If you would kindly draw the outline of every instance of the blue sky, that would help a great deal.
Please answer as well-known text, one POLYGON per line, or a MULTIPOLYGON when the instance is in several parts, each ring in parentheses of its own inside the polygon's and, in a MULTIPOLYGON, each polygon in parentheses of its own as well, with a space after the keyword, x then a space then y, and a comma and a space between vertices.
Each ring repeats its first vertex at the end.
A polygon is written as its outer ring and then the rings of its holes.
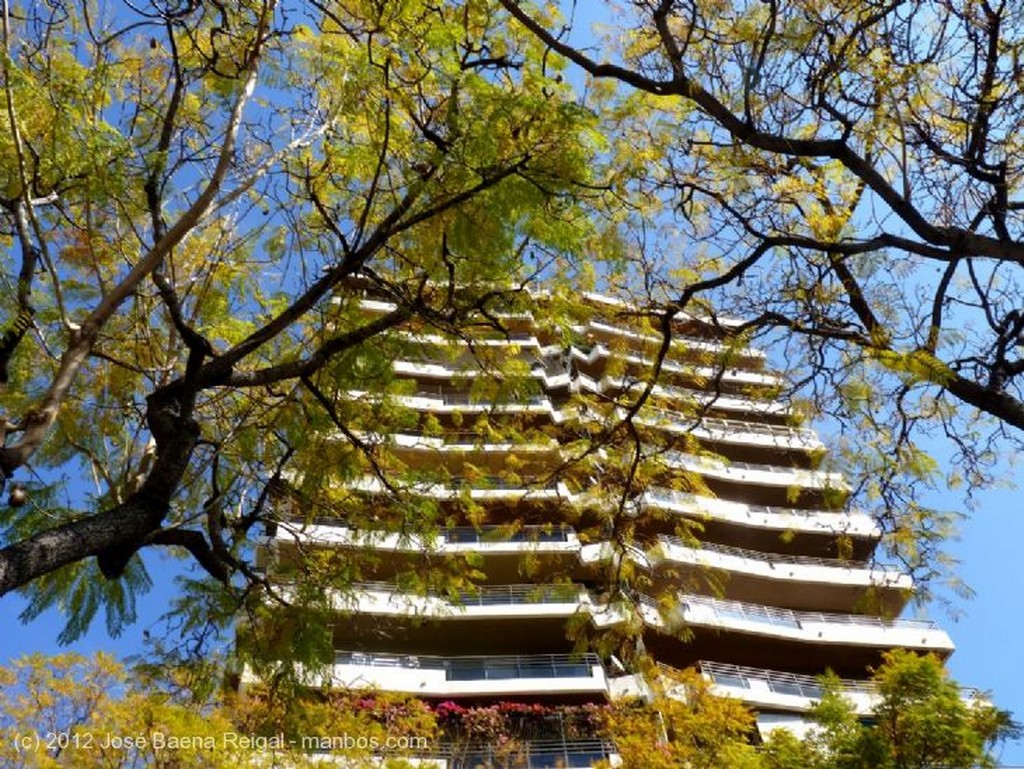
MULTIPOLYGON (((949 548, 962 561, 959 572, 964 581, 977 592, 970 602, 954 598, 954 605, 964 613, 955 624, 938 609, 931 614, 947 628, 958 648, 948 664, 953 676, 963 684, 991 691, 995 703, 1000 707, 1014 711, 1018 720, 1024 720, 1024 665, 1020 652, 1024 635, 1024 552, 1021 547, 1024 542, 1024 506, 1021 502, 1022 490, 990 490, 981 494, 978 509, 963 526, 961 540, 949 548)), ((1001 756, 1003 763, 1024 766, 1024 742, 1019 741, 1005 746, 1001 756)), ((958 500, 954 493, 945 498, 946 507, 955 507, 958 500)))
MULTIPOLYGON (((959 648, 948 665, 954 677, 963 684, 991 691, 996 705, 1013 711, 1024 721, 1024 663, 1019 652, 1024 634, 1024 505, 1020 500, 1022 491, 1000 489, 980 493, 976 510, 963 525, 961 541, 951 545, 950 550, 963 562, 958 573, 977 594, 973 600, 951 599, 961 618, 956 622, 937 607, 930 614, 946 627, 959 648)), ((140 621, 119 639, 108 639, 101 622, 96 623, 91 633, 68 649, 89 653, 101 649, 123 656, 141 652, 143 630, 153 625, 165 610, 174 589, 171 579, 179 567, 175 562, 153 559, 151 571, 155 588, 140 601, 140 621)), ((29 652, 56 653, 63 650, 54 641, 64 622, 54 611, 25 626, 16 620, 25 605, 18 595, 0 597, 0 665, 29 652)), ((1007 745, 1000 756, 1004 765, 1024 766, 1024 742, 1007 745)), ((958 493, 935 493, 935 505, 950 508, 961 507, 958 493)), ((1014 482, 1013 469, 1006 468, 1006 481, 1014 482)))
MULTIPOLYGON (((1024 550, 1024 509, 1017 490, 991 490, 980 494, 978 510, 963 525, 961 541, 953 544, 950 550, 963 561, 959 574, 978 593, 972 601, 953 598, 954 606, 963 614, 955 624, 941 609, 933 609, 930 615, 944 625, 959 647, 948 665, 955 678, 963 684, 991 691, 996 705, 1011 710, 1024 720, 1024 665, 1019 654, 1024 633, 1024 550)), ((123 656, 141 652, 143 630, 157 622, 174 590, 172 575, 181 568, 178 562, 156 559, 152 562, 153 590, 140 601, 140 621, 117 640, 107 637, 101 620, 85 638, 70 647, 61 648, 54 641, 64 622, 54 611, 25 626, 16 619, 24 605, 19 595, 0 597, 0 665, 29 652, 56 653, 67 649, 89 653, 101 649, 123 656)), ((1001 755, 1002 764, 1024 766, 1024 741, 1004 746, 1001 755)), ((956 507, 957 495, 943 495, 946 507, 956 507)))

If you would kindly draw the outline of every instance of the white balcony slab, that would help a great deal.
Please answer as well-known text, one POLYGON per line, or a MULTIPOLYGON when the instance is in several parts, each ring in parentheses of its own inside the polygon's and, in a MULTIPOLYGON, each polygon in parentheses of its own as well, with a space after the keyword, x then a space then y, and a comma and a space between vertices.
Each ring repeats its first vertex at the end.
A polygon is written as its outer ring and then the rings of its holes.
POLYGON ((640 498, 641 509, 648 507, 694 517, 721 521, 743 526, 764 528, 773 530, 844 535, 876 539, 881 536, 881 531, 874 519, 862 511, 820 511, 757 505, 698 495, 665 488, 654 487, 646 491, 640 498))
POLYGON ((566 655, 538 655, 514 657, 459 657, 399 656, 351 653, 340 656, 330 668, 330 686, 338 688, 371 688, 437 698, 451 697, 585 694, 607 696, 608 682, 604 669, 595 655, 574 659, 566 655))
POLYGON ((648 558, 656 563, 665 563, 715 569, 771 582, 804 584, 810 590, 846 587, 895 589, 909 591, 913 586, 912 577, 893 568, 876 568, 869 564, 851 563, 835 559, 805 557, 766 553, 712 545, 688 546, 672 537, 662 536, 659 541, 659 552, 648 554, 648 558))
POLYGON ((948 634, 932 622, 920 620, 886 620, 868 615, 834 614, 802 612, 684 594, 679 596, 679 605, 675 612, 676 621, 688 625, 816 644, 865 646, 879 648, 901 647, 947 655, 956 648, 948 634))

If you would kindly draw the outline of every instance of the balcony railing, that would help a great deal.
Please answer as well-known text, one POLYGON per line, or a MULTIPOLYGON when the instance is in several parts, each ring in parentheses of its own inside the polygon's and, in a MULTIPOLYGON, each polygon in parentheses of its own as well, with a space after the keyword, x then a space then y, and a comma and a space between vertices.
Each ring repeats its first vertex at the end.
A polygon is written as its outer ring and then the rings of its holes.
POLYGON ((435 539, 411 536, 404 536, 392 531, 355 528, 342 519, 328 516, 317 516, 309 519, 296 516, 286 521, 289 533, 300 533, 310 526, 321 526, 340 533, 343 539, 324 539, 362 547, 384 547, 389 542, 397 541, 399 549, 411 549, 419 551, 426 547, 445 544, 542 544, 575 543, 575 531, 572 526, 527 525, 513 531, 506 526, 460 527, 448 527, 439 530, 435 539))
POLYGON ((487 433, 476 430, 458 430, 445 428, 440 431, 432 432, 407 428, 403 428, 401 432, 391 434, 396 440, 401 436, 409 436, 419 439, 426 439, 439 442, 443 447, 463 447, 470 446, 487 450, 501 450, 500 447, 511 447, 518 451, 536 448, 557 448, 559 444, 556 440, 544 435, 537 434, 522 438, 520 442, 513 444, 507 439, 503 440, 501 434, 487 433))
MULTIPOLYGON (((659 540, 675 546, 692 550, 696 552, 705 551, 773 564, 788 564, 818 566, 824 566, 833 568, 864 569, 872 568, 869 561, 857 561, 834 558, 789 554, 772 553, 736 547, 710 542, 689 542, 677 536, 671 535, 660 535, 659 540)), ((881 565, 876 568, 883 570, 896 568, 881 565)))
MULTIPOLYGON (((788 406, 781 402, 733 394, 716 393, 678 385, 657 384, 653 390, 653 394, 665 397, 686 400, 691 400, 706 407, 719 408, 723 410, 763 412, 775 415, 782 415, 788 412, 788 406)), ((645 388, 647 384, 637 383, 631 387, 640 389, 645 388)))
MULTIPOLYGON (((743 506, 749 514, 765 514, 782 517, 798 517, 807 518, 823 516, 830 516, 839 521, 849 516, 847 512, 783 507, 746 503, 729 503, 743 506)), ((702 504, 700 496, 694 494, 660 487, 651 487, 643 493, 645 499, 692 508, 695 512, 703 514, 708 512, 706 505, 702 504)), ((718 498, 708 498, 708 502, 719 502, 718 498)))
POLYGON ((476 656, 448 657, 417 655, 374 654, 354 652, 337 652, 334 664, 382 668, 443 670, 447 681, 474 681, 520 679, 593 678, 595 669, 602 668, 597 654, 589 653, 580 655, 550 654, 506 656, 476 656))
POLYGON ((478 745, 452 746, 440 753, 448 759, 448 769, 473 769, 511 765, 524 769, 582 769, 591 767, 597 762, 611 758, 615 752, 614 743, 599 739, 581 739, 577 740, 535 740, 526 742, 514 753, 515 763, 509 765, 509 748, 502 749, 489 744, 478 745))
MULTIPOLYGON (((720 354, 732 354, 742 357, 759 361, 765 358, 765 352, 751 348, 733 348, 719 341, 706 339, 697 336, 672 333, 673 346, 678 351, 702 351, 720 354)), ((663 341, 662 335, 647 334, 602 321, 591 320, 588 325, 593 330, 622 337, 633 341, 660 346, 663 341)), ((589 328, 577 325, 574 329, 585 333, 589 328)))
MULTIPOLYGON (((750 689, 752 685, 760 686, 774 693, 816 699, 820 699, 824 693, 818 677, 728 664, 702 661, 698 663, 698 670, 716 684, 734 688, 750 689)), ((877 687, 873 682, 848 679, 840 679, 839 684, 841 691, 849 694, 856 693, 872 695, 877 694, 877 687)))
POLYGON ((468 489, 476 491, 499 490, 519 490, 523 491, 534 490, 552 490, 557 488, 557 483, 554 479, 529 476, 523 476, 517 480, 493 475, 480 475, 468 476, 452 475, 449 480, 450 485, 456 489, 468 489))
MULTIPOLYGON (((661 370, 666 373, 674 373, 689 377, 720 377, 724 379, 734 379, 771 386, 784 384, 783 380, 779 375, 752 371, 740 366, 730 366, 724 369, 712 368, 708 366, 688 365, 669 360, 664 360, 661 366, 661 370)), ((616 357, 628 363, 651 369, 655 363, 654 359, 641 355, 627 353, 616 357)), ((594 347, 602 356, 607 357, 613 354, 604 346, 599 344, 594 347)), ((593 356, 584 354, 585 359, 593 356)))
POLYGON ((525 405, 540 405, 551 404, 547 395, 535 393, 524 396, 497 402, 487 400, 466 391, 445 389, 443 390, 419 390, 406 397, 415 397, 442 401, 446 405, 469 405, 489 407, 494 406, 525 405))
POLYGON ((575 533, 571 526, 552 527, 539 525, 531 525, 514 532, 508 532, 507 527, 495 526, 485 526, 478 529, 471 527, 452 527, 442 530, 441 535, 446 542, 453 543, 550 543, 569 542, 575 533))
MULTIPOLYGON (((578 603, 585 592, 585 587, 575 583, 546 585, 526 584, 485 585, 472 590, 459 591, 451 594, 427 592, 424 597, 446 600, 450 600, 462 606, 491 606, 498 605, 578 603)), ((416 595, 407 593, 392 583, 370 581, 353 583, 353 589, 357 592, 384 592, 399 596, 417 597, 416 595)))
MULTIPOLYGON (((732 688, 753 689, 756 685, 766 688, 773 693, 804 697, 812 699, 820 699, 824 692, 819 677, 722 663, 702 661, 697 663, 698 670, 716 684, 732 688)), ((839 694, 856 694, 874 696, 878 694, 878 687, 872 680, 838 679, 839 694)), ((961 697, 968 700, 985 697, 980 690, 972 687, 960 687, 961 697)), ((674 673, 672 668, 659 663, 659 667, 674 673)))
POLYGON ((704 456, 672 450, 661 452, 660 457, 663 462, 683 469, 701 472, 717 472, 729 475, 744 471, 785 475, 791 479, 795 476, 803 480, 804 485, 808 485, 812 482, 818 486, 827 487, 830 482, 834 482, 834 488, 843 489, 845 484, 840 474, 817 471, 769 464, 738 461, 728 461, 713 457, 704 456))
POLYGON ((687 594, 679 596, 681 604, 684 608, 700 607, 713 612, 717 618, 732 619, 781 627, 801 629, 806 624, 836 624, 888 628, 937 630, 938 626, 933 620, 899 619, 889 619, 868 615, 863 615, 811 612, 800 612, 775 607, 724 600, 687 594))
POLYGON ((718 431, 728 436, 744 433, 760 435, 775 441, 788 440, 807 446, 817 447, 821 445, 816 432, 810 429, 725 418, 704 416, 699 418, 691 417, 680 411, 651 406, 641 411, 641 416, 648 422, 656 422, 652 417, 658 418, 669 424, 690 423, 693 430, 718 431))

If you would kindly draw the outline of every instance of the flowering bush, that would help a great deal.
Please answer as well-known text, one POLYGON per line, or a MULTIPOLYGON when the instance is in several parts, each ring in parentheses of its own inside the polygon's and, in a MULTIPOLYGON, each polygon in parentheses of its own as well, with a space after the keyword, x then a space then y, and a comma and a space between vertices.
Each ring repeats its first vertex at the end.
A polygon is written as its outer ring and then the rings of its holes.
POLYGON ((605 713, 607 706, 598 704, 572 705, 549 705, 503 701, 492 705, 466 707, 451 701, 443 701, 433 706, 434 717, 446 738, 453 741, 492 742, 499 739, 518 740, 583 739, 599 736, 607 719, 605 713))

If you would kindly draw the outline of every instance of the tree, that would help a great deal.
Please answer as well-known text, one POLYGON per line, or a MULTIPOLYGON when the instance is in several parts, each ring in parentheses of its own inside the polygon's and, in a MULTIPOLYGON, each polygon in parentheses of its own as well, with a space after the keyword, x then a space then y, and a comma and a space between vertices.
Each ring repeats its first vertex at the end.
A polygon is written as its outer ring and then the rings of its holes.
POLYGON ((61 767, 118 769, 144 766, 183 767, 187 766, 232 767, 258 759, 260 751, 236 747, 237 740, 224 736, 238 732, 222 708, 198 708, 195 703, 175 702, 160 692, 126 689, 129 683, 125 669, 106 654, 89 659, 74 654, 48 658, 36 655, 15 662, 10 668, 0 669, 0 680, 4 684, 0 697, 0 758, 5 766, 20 769, 46 769, 61 767), (169 749, 163 737, 177 738, 177 743, 169 749))
POLYGON ((753 714, 738 700, 716 696, 707 681, 695 670, 674 672, 672 681, 666 684, 670 696, 663 691, 653 702, 647 703, 631 700, 613 704, 608 710, 605 727, 609 737, 613 739, 624 768, 631 769, 687 766, 696 769, 759 769, 759 755, 749 740, 755 728, 753 714))
POLYGON ((383 407, 339 400, 339 395, 364 388, 384 359, 374 336, 411 320, 455 334, 469 324, 503 330, 494 308, 537 278, 571 270, 576 253, 600 254, 605 242, 570 189, 598 189, 593 115, 578 104, 534 37, 508 27, 506 16, 489 3, 295 3, 254 0, 242 3, 158 2, 111 11, 101 4, 3 5, 3 99, 0 200, 4 245, 0 366, 2 425, 0 476, 10 495, 0 515, 0 593, 28 588, 32 615, 59 602, 71 617, 62 639, 76 637, 101 605, 113 633, 134 616, 134 597, 149 584, 139 550, 159 547, 187 553, 234 598, 210 598, 200 616, 219 599, 227 617, 250 588, 264 583, 253 562, 252 538, 276 519, 270 496, 283 479, 323 463, 328 430, 349 448, 333 450, 342 477, 367 445, 358 436, 379 426, 383 407), (389 311, 373 316, 360 309, 361 285, 391 302, 389 311))
POLYGON ((780 347, 779 359, 794 363, 794 381, 855 437, 865 491, 882 496, 881 513, 901 536, 899 547, 912 563, 937 545, 920 520, 929 517, 894 479, 900 473, 925 478, 936 470, 914 439, 932 429, 951 437, 960 456, 950 480, 982 483, 998 448, 1018 446, 1024 423, 1021 290, 1024 237, 1021 164, 1024 12, 1013 2, 722 2, 718 0, 634 0, 606 18, 604 46, 576 44, 571 24, 548 24, 524 2, 501 0, 503 6, 552 50, 595 80, 624 86, 619 115, 629 115, 613 143, 628 185, 645 204, 643 216, 664 223, 661 247, 683 244, 687 258, 655 261, 659 246, 654 227, 646 229, 648 286, 664 299, 663 315, 695 310, 742 318, 749 332, 780 347))
POLYGON ((329 698, 310 696, 289 699, 287 710, 281 708, 281 700, 255 690, 243 698, 204 693, 190 688, 177 670, 160 680, 145 670, 129 670, 103 653, 90 658, 72 654, 47 657, 33 654, 0 671, 0 758, 9 769, 126 769, 146 767, 220 769, 241 766, 266 767, 286 766, 298 769, 323 765, 322 755, 343 756, 347 766, 409 769, 406 747, 431 746, 438 734, 433 713, 424 703, 406 697, 339 695, 329 698), (383 763, 367 745, 378 744, 386 753, 383 763))
POLYGON ((936 658, 930 655, 920 656, 901 650, 886 653, 883 664, 873 674, 879 699, 866 726, 859 723, 852 704, 843 697, 834 680, 824 680, 825 693, 813 714, 819 730, 803 743, 796 743, 789 734, 774 732, 764 749, 767 769, 783 769, 790 766, 812 767, 828 769, 972 769, 997 765, 991 751, 999 742, 1019 735, 1019 728, 1006 713, 980 698, 967 699, 936 658))

